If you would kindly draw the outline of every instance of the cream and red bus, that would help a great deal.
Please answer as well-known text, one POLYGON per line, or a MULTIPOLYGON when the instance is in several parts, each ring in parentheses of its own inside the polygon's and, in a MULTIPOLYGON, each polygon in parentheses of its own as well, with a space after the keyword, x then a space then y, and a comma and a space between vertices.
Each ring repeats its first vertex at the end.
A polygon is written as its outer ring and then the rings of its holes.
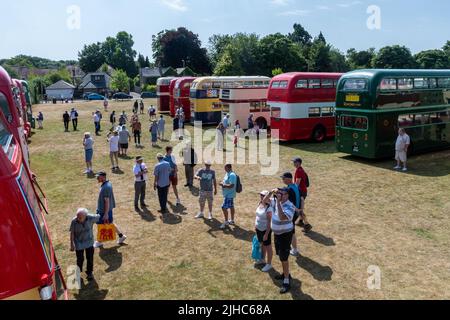
POLYGON ((268 104, 271 109, 271 123, 272 135, 281 141, 310 140, 321 142, 328 138, 334 137, 336 124, 335 117, 335 111, 336 89, 337 83, 343 74, 337 73, 287 73, 274 77, 271 82, 268 93, 268 104))

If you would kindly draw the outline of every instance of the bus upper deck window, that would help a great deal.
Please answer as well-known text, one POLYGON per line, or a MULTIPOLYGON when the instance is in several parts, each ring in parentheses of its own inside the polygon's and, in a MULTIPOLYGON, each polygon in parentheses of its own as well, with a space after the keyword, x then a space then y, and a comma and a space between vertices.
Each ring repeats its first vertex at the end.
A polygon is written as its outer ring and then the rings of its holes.
POLYGON ((397 90, 397 81, 396 79, 392 79, 388 78, 389 79, 383 79, 380 84, 380 90, 383 91, 390 91, 397 90))
POLYGON ((296 84, 296 88, 301 89, 307 89, 308 87, 308 80, 298 80, 296 84))
POLYGON ((8 106, 9 105, 6 96, 2 93, 0 91, 0 113, 1 111, 4 115, 6 120, 11 123, 12 121, 12 116, 10 110, 8 106))
POLYGON ((321 80, 319 79, 313 79, 309 80, 309 88, 312 89, 316 89, 321 87, 321 80))
POLYGON ((243 83, 243 86, 246 88, 250 88, 254 87, 254 82, 250 81, 247 81, 243 83))
POLYGON ((428 79, 426 78, 415 78, 414 81, 414 88, 421 89, 428 89, 428 79))
POLYGON ((450 78, 438 78, 438 82, 437 80, 438 86, 440 88, 450 88, 450 78))
POLYGON ((287 88, 288 86, 288 81, 281 81, 280 84, 280 88, 287 88))
POLYGON ((280 82, 278 81, 274 81, 272 84, 272 88, 279 88, 280 86, 280 82))
POLYGON ((346 79, 344 82, 343 86, 343 90, 346 91, 358 91, 367 90, 368 88, 368 81, 364 79, 346 79))
POLYGON ((334 87, 333 80, 329 79, 323 79, 322 82, 322 88, 332 88, 334 87))
POLYGON ((405 78, 401 78, 403 79, 398 79, 398 90, 410 90, 414 88, 413 79, 405 78))
POLYGON ((437 88, 437 80, 434 78, 430 78, 429 80, 428 78, 429 87, 430 89, 434 89, 437 88))

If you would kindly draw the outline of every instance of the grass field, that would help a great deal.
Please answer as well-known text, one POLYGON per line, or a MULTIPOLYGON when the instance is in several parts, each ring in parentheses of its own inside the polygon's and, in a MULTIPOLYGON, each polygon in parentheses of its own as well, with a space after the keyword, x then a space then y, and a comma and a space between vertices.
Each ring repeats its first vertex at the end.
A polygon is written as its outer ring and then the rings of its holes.
MULTIPOLYGON (((290 161, 294 156, 302 156, 312 183, 306 209, 315 230, 307 237, 298 230, 301 257, 290 260, 294 284, 291 294, 279 296, 279 284, 273 278, 274 274, 267 275, 254 268, 250 258, 254 224, 254 211, 257 205, 259 191, 281 186, 279 175, 259 176, 259 166, 238 166, 236 170, 243 180, 244 192, 237 199, 237 227, 224 232, 218 229, 222 219, 220 210, 221 196, 216 197, 215 214, 217 219, 212 222, 193 219, 198 210, 197 197, 184 187, 184 174, 180 174, 180 186, 183 208, 171 208, 177 214, 164 223, 159 219, 157 197, 152 190, 148 195, 149 212, 138 215, 133 208, 134 186, 132 171, 133 159, 119 161, 124 174, 110 174, 110 180, 114 186, 117 204, 115 220, 128 236, 127 245, 120 247, 112 243, 95 254, 95 270, 96 282, 84 285, 82 290, 70 292, 73 299, 355 299, 450 299, 450 150, 411 158, 409 174, 393 172, 393 161, 371 162, 359 160, 336 152, 333 140, 322 144, 304 143, 281 145, 280 151, 281 163, 279 173, 292 169, 290 161), (381 269, 381 290, 369 290, 367 286, 368 267, 374 265, 381 269)), ((100 103, 85 103, 75 104, 80 114, 79 132, 64 133, 61 114, 71 106, 43 105, 35 106, 34 112, 43 111, 45 116, 44 130, 37 130, 30 143, 32 167, 49 199, 50 214, 47 218, 59 261, 64 270, 75 263, 75 255, 69 251, 69 224, 79 206, 95 211, 99 185, 95 179, 89 179, 84 174, 83 131, 94 131, 90 115, 100 103)), ((105 130, 95 143, 94 169, 111 171, 105 130)), ((150 149, 149 133, 145 133, 145 149, 137 150, 131 145, 130 156, 144 155, 148 167, 153 167, 158 149, 150 149)), ((118 112, 131 110, 131 102, 112 102, 112 108, 118 112)), ((222 178, 223 170, 221 165, 215 165, 218 176, 222 178)), ((110 114, 104 114, 103 128, 107 127, 110 114)), ((274 266, 279 272, 281 265, 274 257, 274 266)), ((169 200, 176 202, 172 194, 169 200)))

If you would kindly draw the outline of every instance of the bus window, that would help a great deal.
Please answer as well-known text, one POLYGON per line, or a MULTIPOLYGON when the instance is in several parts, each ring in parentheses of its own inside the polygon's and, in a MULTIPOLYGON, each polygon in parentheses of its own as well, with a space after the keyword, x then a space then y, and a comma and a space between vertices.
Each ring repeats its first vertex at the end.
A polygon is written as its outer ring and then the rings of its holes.
POLYGON ((450 88, 450 78, 438 78, 438 87, 441 88, 450 88))
POLYGON ((334 116, 334 108, 332 107, 325 107, 321 109, 322 115, 322 117, 330 117, 334 116))
POLYGON ((272 84, 272 88, 279 88, 280 86, 280 81, 274 81, 272 84))
POLYGON ((213 82, 212 84, 212 88, 215 89, 220 89, 222 84, 220 83, 222 82, 213 82))
POLYGON ((261 103, 259 102, 251 102, 250 105, 250 113, 257 113, 261 112, 261 103))
POLYGON ((0 91, 0 110, 4 115, 6 120, 10 123, 12 123, 13 117, 12 119, 12 115, 8 106, 9 105, 6 96, 2 93, 0 91))
POLYGON ((280 81, 280 86, 278 87, 283 88, 287 88, 288 86, 288 81, 280 81))
POLYGON ((366 117, 348 116, 344 116, 346 115, 342 116, 341 117, 341 127, 344 128, 362 130, 366 131, 368 128, 368 120, 366 117))
POLYGON ((346 79, 344 82, 343 86, 343 90, 346 91, 352 91, 357 90, 359 91, 368 89, 368 81, 365 79, 346 79))
POLYGON ((264 81, 264 86, 267 87, 269 86, 270 82, 271 81, 264 81))
POLYGON ((3 124, 2 120, 0 118, 0 145, 1 145, 4 152, 5 152, 9 159, 13 158, 12 157, 12 154, 14 150, 14 142, 12 134, 8 131, 7 127, 3 124))
POLYGON ((254 84, 255 87, 264 87, 264 82, 262 81, 256 81, 254 84))
POLYGON ((315 108, 309 108, 309 118, 316 118, 321 116, 321 109, 317 107, 315 108))
POLYGON ((246 81, 243 83, 243 87, 246 88, 250 88, 254 87, 254 82, 250 81, 246 81))
POLYGON ((331 79, 323 79, 322 82, 322 88, 334 88, 333 80, 331 79))
POLYGON ((230 112, 230 105, 228 104, 222 104, 222 112, 227 113, 225 114, 229 114, 230 112))
POLYGON ((403 79, 398 79, 398 90, 409 90, 413 89, 414 85, 413 84, 413 79, 405 78, 401 78, 403 79))
POLYGON ((380 84, 380 90, 383 91, 388 91, 397 90, 397 80, 395 79, 382 79, 381 83, 380 84))
POLYGON ((414 88, 419 89, 428 89, 428 79, 424 78, 415 78, 414 81, 414 88))
POLYGON ((437 80, 435 78, 431 78, 427 80, 429 80, 429 88, 433 89, 436 88, 437 88, 437 80))
POLYGON ((308 87, 308 80, 298 80, 297 85, 296 83, 296 88, 301 89, 307 89, 308 87))
POLYGON ((319 79, 313 79, 309 80, 309 88, 312 89, 317 89, 321 87, 321 80, 319 79))
POLYGON ((202 89, 205 90, 210 89, 212 86, 213 85, 209 82, 204 83, 202 85, 202 89))
POLYGON ((281 118, 281 108, 277 107, 271 107, 271 117, 276 120, 280 120, 281 118))

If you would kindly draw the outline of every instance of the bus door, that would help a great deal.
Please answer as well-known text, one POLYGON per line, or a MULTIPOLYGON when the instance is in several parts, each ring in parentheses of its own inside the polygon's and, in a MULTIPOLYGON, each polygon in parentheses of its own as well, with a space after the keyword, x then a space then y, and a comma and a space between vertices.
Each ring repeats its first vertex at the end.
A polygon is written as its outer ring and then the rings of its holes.
POLYGON ((339 116, 337 120, 338 125, 337 136, 336 138, 341 151, 360 156, 368 156, 373 152, 369 138, 369 118, 366 116, 351 114, 346 114, 344 113, 339 116))

